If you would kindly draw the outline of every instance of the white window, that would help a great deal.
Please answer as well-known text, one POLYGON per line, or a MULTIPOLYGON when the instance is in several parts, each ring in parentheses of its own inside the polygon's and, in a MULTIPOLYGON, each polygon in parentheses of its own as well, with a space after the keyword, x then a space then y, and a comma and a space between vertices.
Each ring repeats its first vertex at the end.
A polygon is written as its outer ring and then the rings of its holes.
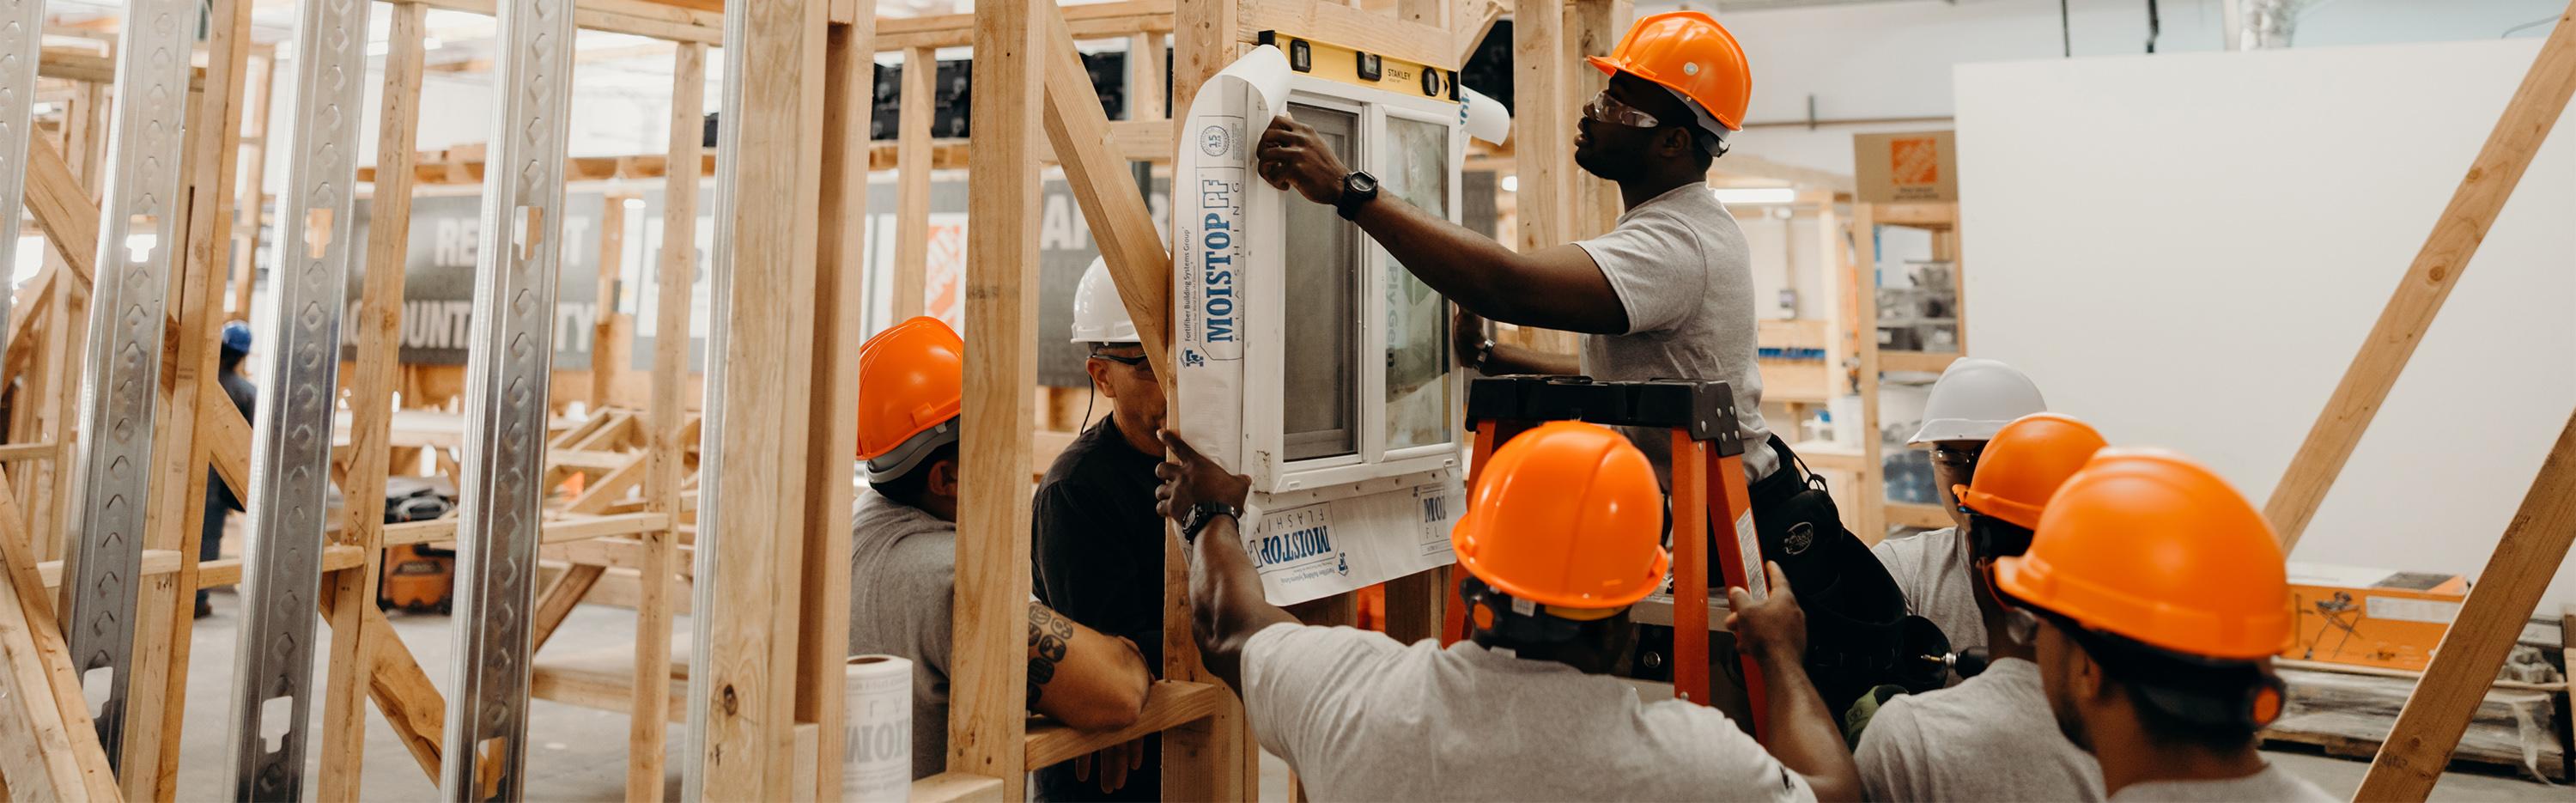
MULTIPOLYGON (((1248 372, 1276 370, 1282 381, 1279 395, 1249 394, 1244 422, 1257 490, 1271 494, 1323 488, 1458 468, 1463 391, 1450 336, 1453 308, 1333 208, 1286 193, 1263 193, 1249 213, 1271 224, 1255 229, 1280 232, 1277 291, 1262 296, 1277 300, 1278 309, 1264 310, 1280 327, 1250 344, 1248 372)), ((1464 145, 1459 104, 1299 75, 1290 79, 1289 115, 1316 129, 1346 165, 1378 177, 1384 194, 1454 221, 1458 207, 1456 175, 1464 145)))

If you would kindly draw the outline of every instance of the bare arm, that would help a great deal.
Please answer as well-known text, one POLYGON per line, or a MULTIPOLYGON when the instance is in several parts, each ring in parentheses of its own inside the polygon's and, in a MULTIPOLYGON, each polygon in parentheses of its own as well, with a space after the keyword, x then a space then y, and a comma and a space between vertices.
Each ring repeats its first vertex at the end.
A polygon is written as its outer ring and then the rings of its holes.
MULTIPOLYGON (((1588 253, 1570 243, 1522 253, 1385 193, 1360 209, 1355 222, 1409 271, 1438 292, 1478 315, 1509 323, 1589 333, 1624 334, 1629 328, 1625 306, 1588 253)), ((1332 205, 1340 196, 1342 179, 1350 172, 1313 128, 1284 116, 1274 120, 1257 145, 1258 173, 1273 187, 1284 190, 1293 187, 1310 201, 1332 205)))
POLYGON ((1126 639, 1105 635, 1078 624, 1036 601, 1028 603, 1028 708, 1084 731, 1114 730, 1132 724, 1141 713, 1152 678, 1137 647, 1126 639))
POLYGON ((1787 580, 1776 563, 1765 563, 1770 595, 1757 603, 1742 587, 1726 590, 1732 611, 1726 623, 1738 640, 1738 647, 1756 658, 1766 684, 1764 746, 1787 768, 1804 776, 1819 801, 1861 801, 1864 795, 1856 766, 1831 713, 1810 681, 1802 664, 1805 647, 1805 622, 1787 580))
MULTIPOLYGON (((1259 631, 1277 623, 1297 624, 1297 620, 1285 610, 1267 602, 1257 572, 1240 545, 1239 524, 1233 517, 1221 516, 1212 520, 1192 543, 1184 547, 1189 559, 1189 588, 1194 632, 1204 666, 1214 675, 1236 689, 1241 689, 1241 656, 1244 645, 1259 631)), ((1200 500, 1219 501, 1240 509, 1248 496, 1249 477, 1228 473, 1187 444, 1174 432, 1166 430, 1160 436, 1174 457, 1155 468, 1163 483, 1157 491, 1159 512, 1183 521, 1200 500)))

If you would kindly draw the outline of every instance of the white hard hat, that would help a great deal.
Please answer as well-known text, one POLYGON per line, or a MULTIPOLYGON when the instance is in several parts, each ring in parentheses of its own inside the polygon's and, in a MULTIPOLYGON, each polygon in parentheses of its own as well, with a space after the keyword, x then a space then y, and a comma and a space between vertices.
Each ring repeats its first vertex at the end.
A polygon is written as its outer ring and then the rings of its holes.
POLYGON ((1136 343, 1141 341, 1108 270, 1104 258, 1096 257, 1085 270, 1074 296, 1071 341, 1078 343, 1136 343))
POLYGON ((1934 385, 1925 406, 1922 427, 1909 441, 1910 446, 1922 446, 1941 441, 1989 441, 2004 425, 2025 415, 2046 411, 2044 400, 2033 382, 2019 370, 1997 360, 1963 357, 1951 363, 1934 385))

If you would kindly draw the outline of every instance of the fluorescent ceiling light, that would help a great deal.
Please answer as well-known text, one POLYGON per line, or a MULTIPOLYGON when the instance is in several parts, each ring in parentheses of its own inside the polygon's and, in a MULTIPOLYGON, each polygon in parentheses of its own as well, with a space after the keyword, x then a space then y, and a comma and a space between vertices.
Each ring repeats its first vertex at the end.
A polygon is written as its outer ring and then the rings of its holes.
POLYGON ((1508 192, 1517 192, 1519 188, 1519 182, 1516 174, 1502 176, 1500 180, 1500 185, 1502 190, 1508 192))
POLYGON ((1733 205, 1788 204, 1796 202, 1796 189, 1787 187, 1763 188, 1720 187, 1711 190, 1720 203, 1733 205))

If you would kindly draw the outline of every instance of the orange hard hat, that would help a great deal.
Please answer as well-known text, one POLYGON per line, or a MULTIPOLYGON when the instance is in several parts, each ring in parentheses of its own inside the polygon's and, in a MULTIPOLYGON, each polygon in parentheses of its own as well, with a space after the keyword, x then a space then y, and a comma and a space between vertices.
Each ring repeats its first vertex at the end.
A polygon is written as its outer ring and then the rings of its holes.
POLYGON ((2177 454, 2157 450, 2103 449, 2061 487, 2047 505, 2025 556, 1998 558, 1994 569, 1997 586, 2017 604, 2031 605, 2097 630, 2172 652, 2215 659, 2252 660, 2279 653, 2293 640, 2292 610, 2283 556, 2270 525, 2243 497, 2208 468, 2177 454))
POLYGON ((1661 544, 1665 503, 1651 464, 1625 437, 1598 425, 1559 420, 1540 425, 1504 443, 1481 470, 1466 513, 1451 532, 1459 564, 1490 587, 1523 601, 1575 609, 1607 609, 1634 604, 1660 585, 1671 559, 1661 544))
POLYGON ((1609 57, 1591 56, 1586 61, 1610 75, 1624 71, 1689 97, 1729 131, 1742 130, 1752 87, 1747 56, 1732 34, 1703 11, 1674 11, 1650 15, 1635 22, 1609 57))
POLYGON ((857 457, 867 462, 872 481, 901 477, 936 447, 956 441, 957 429, 954 423, 962 407, 963 347, 962 337, 937 318, 914 317, 881 331, 861 345, 857 423, 857 457))
POLYGON ((2035 529, 2052 494, 2107 443, 2093 427, 2068 415, 2042 412, 2024 416, 2003 426, 1983 448, 1971 484, 1953 486, 1954 495, 1970 510, 2028 529, 2035 529))

